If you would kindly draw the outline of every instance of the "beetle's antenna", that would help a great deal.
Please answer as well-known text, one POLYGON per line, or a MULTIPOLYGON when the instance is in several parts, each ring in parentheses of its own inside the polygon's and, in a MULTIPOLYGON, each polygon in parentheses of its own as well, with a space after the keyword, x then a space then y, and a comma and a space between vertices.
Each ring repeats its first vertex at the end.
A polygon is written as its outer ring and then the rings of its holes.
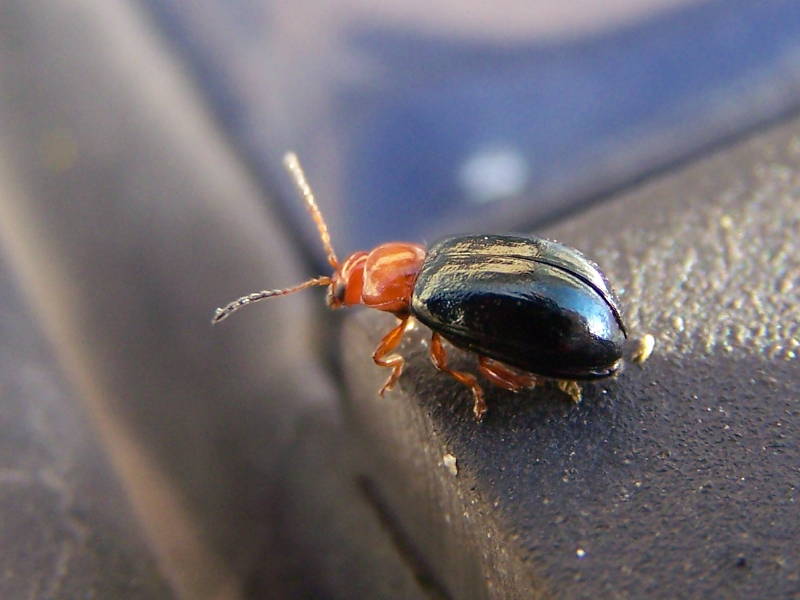
POLYGON ((273 297, 287 295, 314 286, 326 286, 331 284, 332 280, 330 277, 324 276, 306 281, 295 286, 283 289, 269 290, 265 290, 249 294, 229 303, 223 307, 216 309, 211 322, 213 324, 217 324, 229 316, 243 307, 253 303, 273 297))
POLYGON ((284 165, 291 175, 297 188, 304 200, 307 208, 313 219, 316 225, 324 247, 327 253, 327 260, 334 270, 338 270, 340 265, 333 248, 327 226, 323 217, 317 205, 312 191, 308 183, 298 158, 294 152, 289 152, 284 155, 283 161, 284 165))

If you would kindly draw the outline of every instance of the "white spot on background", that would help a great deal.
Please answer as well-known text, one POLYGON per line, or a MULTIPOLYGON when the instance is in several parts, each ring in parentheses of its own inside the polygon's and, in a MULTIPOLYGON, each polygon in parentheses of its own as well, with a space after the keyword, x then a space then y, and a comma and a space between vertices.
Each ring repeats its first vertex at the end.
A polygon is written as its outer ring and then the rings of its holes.
POLYGON ((475 203, 483 204, 493 202, 520 194, 528 184, 530 176, 530 171, 528 163, 525 157, 514 148, 496 146, 480 148, 463 162, 458 174, 458 181, 468 199, 475 203))

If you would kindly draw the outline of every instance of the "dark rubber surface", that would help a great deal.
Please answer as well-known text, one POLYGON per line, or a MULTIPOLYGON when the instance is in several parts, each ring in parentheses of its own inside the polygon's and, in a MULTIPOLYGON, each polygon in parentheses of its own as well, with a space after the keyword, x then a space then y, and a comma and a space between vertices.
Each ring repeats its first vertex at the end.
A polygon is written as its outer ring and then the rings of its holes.
POLYGON ((573 406, 557 390, 543 389, 517 395, 487 387, 489 412, 481 425, 472 420, 469 391, 432 368, 426 355, 424 330, 401 349, 411 359, 397 391, 382 399, 374 393, 384 375, 370 364, 368 351, 389 324, 381 315, 359 313, 347 325, 345 339, 352 425, 375 458, 370 476, 394 516, 452 598, 526 598, 540 596, 567 598, 786 598, 800 595, 799 511, 800 358, 800 121, 795 119, 581 215, 566 224, 541 233, 574 245, 602 263, 609 277, 623 288, 622 301, 632 338, 651 332, 657 340, 654 355, 642 367, 631 363, 615 381, 585 385, 583 403, 573 406), (444 466, 446 454, 456 458, 457 476, 444 466))

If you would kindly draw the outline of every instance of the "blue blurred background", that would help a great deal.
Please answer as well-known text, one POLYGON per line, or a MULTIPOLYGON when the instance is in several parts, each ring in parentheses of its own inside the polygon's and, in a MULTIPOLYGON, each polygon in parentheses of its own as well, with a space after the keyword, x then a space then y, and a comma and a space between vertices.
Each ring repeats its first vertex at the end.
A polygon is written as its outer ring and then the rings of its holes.
POLYGON ((257 0, 182 2, 178 0, 140 0, 180 54, 228 136, 265 187, 277 193, 292 227, 304 231, 311 245, 314 232, 280 169, 280 155, 289 148, 299 152, 342 253, 390 239, 430 240, 446 232, 532 228, 794 108, 800 103, 800 4, 791 0, 661 0, 596 3, 505 2, 487 7, 478 2, 445 2, 433 8, 421 2, 386 3, 380 7, 359 1, 286 3, 257 0))

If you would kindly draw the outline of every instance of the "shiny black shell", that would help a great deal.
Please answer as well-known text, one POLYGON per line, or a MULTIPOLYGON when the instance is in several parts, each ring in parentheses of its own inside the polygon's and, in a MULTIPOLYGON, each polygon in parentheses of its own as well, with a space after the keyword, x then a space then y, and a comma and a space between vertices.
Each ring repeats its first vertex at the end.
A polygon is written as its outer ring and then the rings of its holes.
POLYGON ((416 318, 456 346, 541 376, 568 379, 595 379, 612 375, 617 369, 627 335, 617 302, 605 278, 596 266, 575 249, 536 237, 475 235, 445 238, 429 248, 414 287, 411 312, 416 318))

